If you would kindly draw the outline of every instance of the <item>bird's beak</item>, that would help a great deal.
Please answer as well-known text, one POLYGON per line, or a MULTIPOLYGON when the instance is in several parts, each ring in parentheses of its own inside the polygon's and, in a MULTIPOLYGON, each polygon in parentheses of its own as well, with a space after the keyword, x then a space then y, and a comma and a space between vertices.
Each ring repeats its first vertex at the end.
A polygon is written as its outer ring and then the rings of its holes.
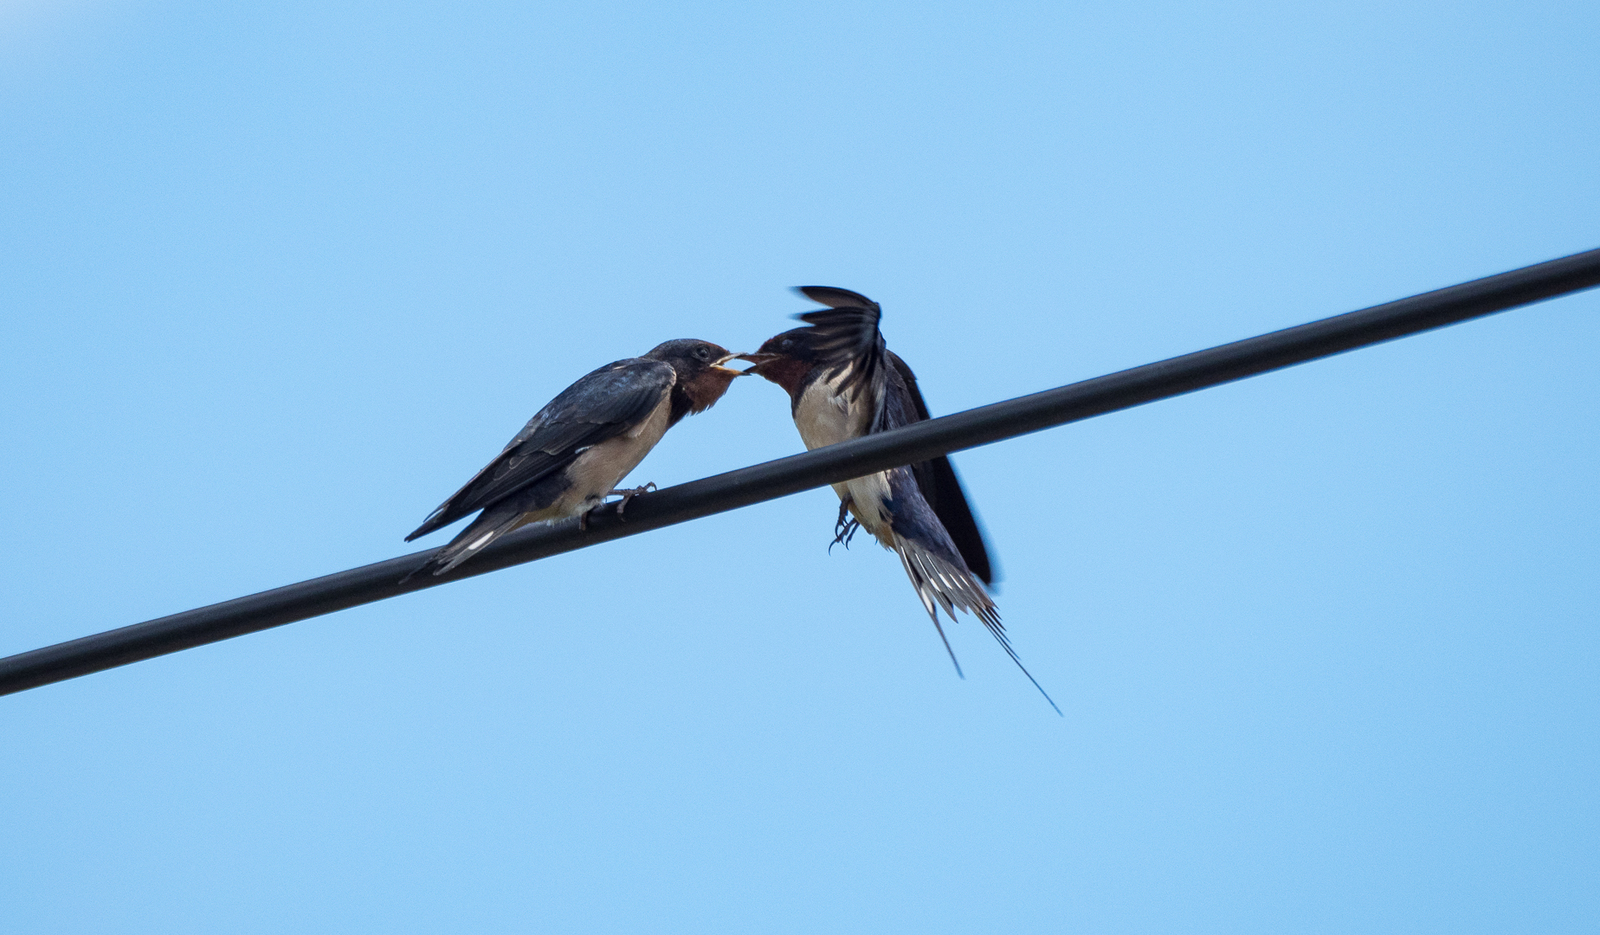
POLYGON ((730 353, 717 361, 712 365, 711 370, 718 373, 736 376, 742 376, 750 374, 750 370, 738 370, 720 366, 730 360, 742 358, 746 355, 730 353))
POLYGON ((729 355, 733 358, 752 362, 755 365, 742 372, 748 374, 756 373, 762 365, 777 359, 782 355, 770 353, 741 353, 729 355))

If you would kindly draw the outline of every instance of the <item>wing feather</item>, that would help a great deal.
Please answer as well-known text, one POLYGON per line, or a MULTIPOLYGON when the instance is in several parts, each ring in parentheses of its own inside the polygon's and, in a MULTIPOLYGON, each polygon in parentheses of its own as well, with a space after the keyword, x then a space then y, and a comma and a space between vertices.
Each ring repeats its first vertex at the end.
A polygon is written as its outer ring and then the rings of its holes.
POLYGON ((840 392, 848 394, 852 402, 859 403, 864 395, 874 414, 869 432, 880 431, 884 406, 887 350, 879 328, 881 309, 877 303, 849 290, 822 286, 801 286, 796 291, 829 308, 795 316, 812 326, 807 336, 810 346, 817 355, 823 377, 830 380, 842 375, 844 379, 839 385, 840 392))
POLYGON ((405 541, 412 540, 495 503, 565 467, 586 448, 623 433, 648 416, 675 383, 675 372, 669 363, 640 358, 628 358, 600 367, 565 389, 534 416, 497 457, 434 511, 405 541))
MULTIPOLYGON (((924 497, 948 532, 953 542, 972 573, 986 584, 993 585, 999 580, 992 562, 981 525, 969 504, 960 480, 947 456, 941 456, 911 465, 916 482, 924 497)), ((924 421, 931 417, 914 374, 904 360, 891 351, 886 351, 887 359, 904 382, 915 409, 915 419, 906 417, 905 422, 924 421)))

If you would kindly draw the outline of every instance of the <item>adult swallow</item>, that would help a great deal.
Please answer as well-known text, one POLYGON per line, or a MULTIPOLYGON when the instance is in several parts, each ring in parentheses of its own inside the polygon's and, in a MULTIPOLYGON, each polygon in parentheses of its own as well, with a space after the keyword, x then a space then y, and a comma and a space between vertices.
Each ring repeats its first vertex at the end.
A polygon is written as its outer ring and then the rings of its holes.
POLYGON ((614 361, 579 379, 542 408, 497 456, 405 538, 409 542, 481 509, 481 514, 412 576, 427 570, 438 576, 462 563, 504 534, 530 522, 552 522, 577 515, 581 525, 608 494, 622 494, 619 513, 630 497, 646 489, 616 490, 616 485, 651 451, 668 429, 689 414, 702 412, 717 402, 741 371, 719 366, 735 356, 717 344, 693 339, 678 339, 661 344, 643 356, 614 361))
MULTIPOLYGON (((795 316, 809 325, 773 336, 753 354, 735 355, 756 364, 745 372, 758 374, 789 392, 792 417, 808 450, 929 419, 929 412, 911 368, 887 347, 879 329, 880 305, 856 292, 834 287, 803 286, 796 291, 828 308, 795 316)), ((882 545, 896 553, 960 675, 961 669, 939 621, 939 607, 954 621, 956 608, 976 615, 1012 659, 1058 713, 1059 709, 1023 666, 1006 635, 995 604, 984 586, 995 581, 984 538, 948 457, 941 457, 831 485, 842 501, 834 541, 847 543, 857 528, 864 528, 882 545)))

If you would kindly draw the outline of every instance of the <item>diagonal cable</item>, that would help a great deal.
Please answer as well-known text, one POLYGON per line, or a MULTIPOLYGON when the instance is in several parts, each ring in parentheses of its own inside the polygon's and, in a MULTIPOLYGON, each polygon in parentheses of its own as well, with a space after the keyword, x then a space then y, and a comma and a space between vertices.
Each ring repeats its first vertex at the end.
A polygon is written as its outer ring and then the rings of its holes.
POLYGON ((11 693, 281 625, 796 493, 807 489, 1147 403, 1482 316, 1600 285, 1600 248, 1041 392, 671 487, 635 498, 623 523, 610 510, 598 513, 583 533, 575 520, 552 526, 531 526, 506 536, 451 574, 399 581, 436 549, 408 555, 10 656, 0 659, 0 694, 11 693))

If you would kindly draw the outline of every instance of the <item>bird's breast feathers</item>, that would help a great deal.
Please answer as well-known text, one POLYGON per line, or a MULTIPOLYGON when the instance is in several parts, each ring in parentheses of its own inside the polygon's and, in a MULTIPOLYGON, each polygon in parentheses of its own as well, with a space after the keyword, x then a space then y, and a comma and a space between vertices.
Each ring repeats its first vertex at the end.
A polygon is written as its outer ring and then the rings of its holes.
POLYGON ((662 399, 646 418, 626 431, 582 450, 565 471, 570 483, 552 507, 553 518, 574 515, 592 505, 595 498, 602 498, 636 467, 661 439, 669 427, 670 395, 663 394, 662 399))
MULTIPOLYGON (((794 421, 806 447, 814 449, 860 437, 865 434, 871 421, 872 406, 865 397, 853 402, 848 395, 840 392, 842 375, 832 380, 816 379, 804 388, 794 409, 794 421)), ((849 503, 851 511, 866 530, 884 544, 889 545, 889 519, 884 503, 889 497, 889 483, 886 473, 881 472, 831 485, 839 497, 849 503)))
POLYGON ((809 450, 856 438, 864 434, 871 420, 870 407, 865 399, 855 403, 839 391, 840 377, 831 380, 817 379, 812 381, 803 389, 793 414, 795 423, 804 443, 809 450))

